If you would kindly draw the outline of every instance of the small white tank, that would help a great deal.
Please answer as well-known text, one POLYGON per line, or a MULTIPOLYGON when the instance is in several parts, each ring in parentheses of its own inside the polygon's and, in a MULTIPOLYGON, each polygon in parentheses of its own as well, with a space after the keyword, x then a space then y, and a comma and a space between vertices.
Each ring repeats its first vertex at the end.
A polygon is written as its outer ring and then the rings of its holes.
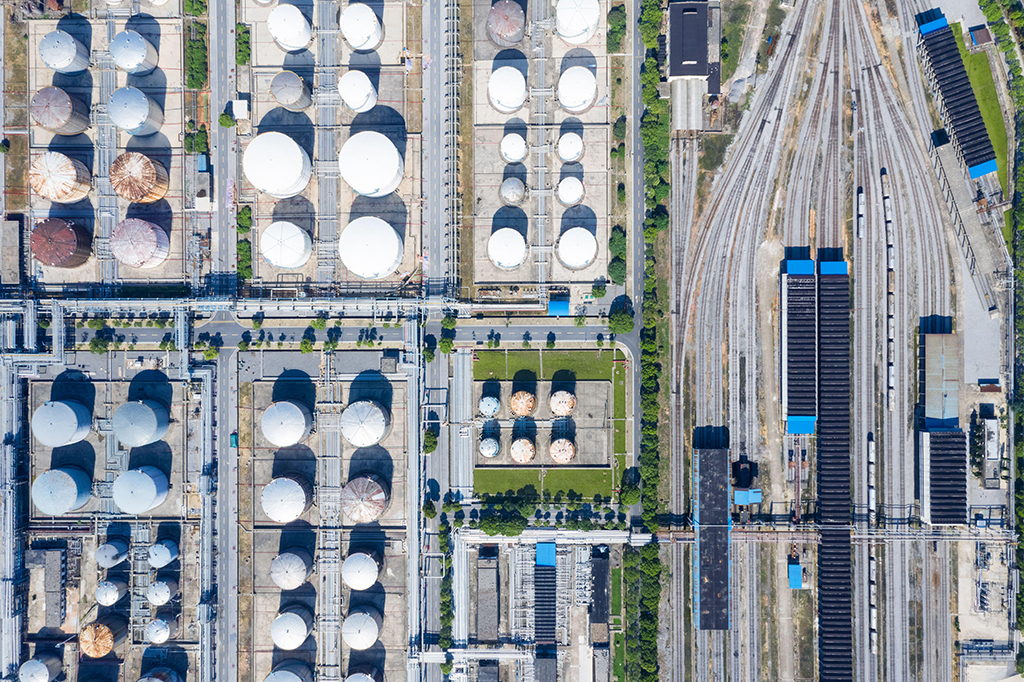
POLYGON ((488 240, 488 257, 493 264, 502 269, 511 270, 521 266, 526 259, 527 249, 525 238, 518 230, 506 227, 494 231, 488 240))
POLYGON ((574 132, 569 132, 562 135, 559 139, 557 145, 557 153, 560 161, 567 163, 577 162, 582 159, 584 152, 584 144, 581 136, 574 132))
POLYGON ((150 74, 157 68, 158 56, 156 48, 150 41, 137 32, 129 29, 118 33, 110 44, 109 51, 116 67, 130 74, 137 76, 144 76, 150 74))
POLYGON ((383 41, 383 28, 374 11, 368 5, 358 2, 353 2, 341 13, 340 26, 344 39, 355 52, 369 52, 377 49, 383 41))
POLYGON ((63 660, 52 652, 37 652, 33 657, 21 665, 18 672, 19 682, 51 682, 62 673, 63 660))
POLYGON ((378 98, 377 92, 368 76, 364 72, 357 70, 349 70, 339 79, 338 88, 341 96, 345 104, 356 113, 363 113, 368 111, 376 105, 378 98))
POLYGON ((352 607, 343 624, 342 631, 343 642, 352 649, 361 651, 368 649, 377 642, 383 623, 383 619, 379 610, 369 605, 352 607))
POLYGON ((583 183, 579 178, 572 176, 568 176, 563 178, 558 184, 556 192, 557 198, 560 203, 565 206, 574 206, 582 203, 585 196, 585 191, 583 183))
POLYGON ((500 197, 503 204, 511 206, 517 206, 522 204, 526 197, 526 187, 523 181, 516 177, 510 177, 504 180, 500 188, 500 197))
POLYGON ((519 110, 525 103, 527 96, 527 85, 525 77, 521 71, 511 66, 501 66, 493 71, 488 80, 488 96, 491 104, 499 113, 512 114, 519 110))
POLYGON ((298 519, 311 508, 313 488, 309 481, 303 476, 293 473, 289 473, 275 478, 262 489, 261 502, 264 513, 273 521, 280 523, 289 523, 298 519))
POLYGON ((137 88, 131 87, 123 87, 115 90, 108 101, 107 108, 111 122, 120 129, 132 135, 142 137, 152 135, 159 131, 163 122, 163 112, 155 100, 137 88))
POLYGON ((489 417, 493 417, 498 411, 500 407, 500 402, 498 398, 493 396, 483 396, 479 402, 478 409, 482 416, 489 417))
POLYGON ((492 458, 497 456, 500 448, 499 441, 494 438, 484 438, 480 441, 479 450, 481 456, 487 458, 492 458))
POLYGON ((92 494, 92 484, 90 475, 77 466, 70 465, 47 471, 36 478, 31 489, 31 497, 35 506, 42 514, 50 516, 59 516, 82 508, 90 501, 92 494))
POLYGON ((179 555, 179 547, 173 540, 167 539, 163 539, 154 544, 149 548, 148 555, 148 559, 150 566, 154 569, 159 569, 165 567, 173 562, 179 555))
POLYGON ((314 619, 313 613, 303 605, 294 604, 282 610, 274 620, 271 626, 271 639, 277 648, 288 651, 297 649, 306 641, 312 631, 314 619))
POLYGON ((509 133, 502 138, 499 148, 499 152, 502 159, 507 163, 520 163, 525 160, 527 153, 527 144, 525 139, 517 133, 509 133))
POLYGON ((312 104, 312 96, 310 84, 295 72, 288 70, 282 70, 275 75, 271 83, 271 94, 280 106, 290 111, 297 112, 305 110, 312 104))
POLYGON ((157 442, 166 434, 169 423, 169 414, 167 408, 154 400, 138 400, 122 404, 113 415, 112 424, 114 435, 124 447, 138 447, 157 442))
POLYGON ((293 5, 285 4, 280 4, 270 12, 267 21, 267 26, 272 37, 279 47, 286 52, 293 52, 305 49, 312 40, 311 26, 309 21, 299 8, 293 5))
POLYGON ((97 564, 100 568, 109 569, 128 559, 128 543, 120 539, 109 539, 107 542, 97 548, 95 555, 97 564))
POLYGON ((150 584, 147 591, 147 599, 153 606, 161 606, 166 604, 178 594, 178 584, 176 580, 170 579, 159 579, 150 584))
POLYGON ((581 113, 586 111, 594 104, 597 94, 597 84, 596 77, 592 71, 584 66, 572 66, 562 73, 559 79, 557 87, 557 98, 562 108, 571 113, 581 113))
POLYGON ((374 666, 368 664, 350 667, 350 674, 345 678, 345 682, 386 682, 382 672, 374 666))
POLYGON ((178 629, 177 621, 173 619, 157 618, 149 623, 146 628, 146 637, 149 642, 153 644, 162 644, 175 637, 178 629))
POLYGON ((287 447, 295 445, 303 440, 308 436, 312 426, 312 414, 309 407, 299 402, 291 400, 284 400, 273 403, 265 410, 261 419, 261 426, 265 439, 276 447, 287 447))
POLYGON ((95 594, 96 602, 103 606, 112 606, 118 602, 128 591, 128 586, 125 581, 118 579, 108 579, 97 583, 95 594))
POLYGON ((313 682, 313 675, 311 670, 307 664, 297 659, 290 659, 279 662, 272 671, 264 680, 264 682, 313 682))
POLYGON ((287 591, 296 589, 302 586, 312 573, 313 559, 309 551, 300 547, 294 547, 281 552, 271 563, 270 572, 273 582, 281 589, 287 591))
POLYGON ((381 568, 381 564, 374 552, 364 551, 357 551, 350 554, 345 560, 342 567, 342 578, 344 582, 350 589, 360 591, 368 589, 374 585, 378 580, 381 568))
POLYGON ((75 74, 83 72, 88 68, 90 57, 88 49, 79 41, 63 30, 54 30, 44 36, 39 44, 39 51, 42 62, 49 68, 57 72, 65 74, 75 74))
POLYGON ((271 265, 283 269, 295 269, 303 267, 308 261, 312 254, 313 245, 311 237, 308 232, 290 221, 276 221, 265 228, 260 237, 260 249, 264 257, 271 265))

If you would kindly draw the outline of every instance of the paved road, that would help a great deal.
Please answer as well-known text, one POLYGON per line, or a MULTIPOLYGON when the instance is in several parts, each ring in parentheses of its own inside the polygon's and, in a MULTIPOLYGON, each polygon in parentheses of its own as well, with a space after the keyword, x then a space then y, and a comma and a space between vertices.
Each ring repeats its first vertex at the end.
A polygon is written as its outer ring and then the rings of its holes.
POLYGON ((451 254, 448 248, 451 227, 446 209, 451 185, 458 180, 445 174, 454 141, 444 134, 451 114, 445 109, 446 87, 452 76, 445 55, 446 41, 458 39, 446 29, 445 20, 448 2, 437 0, 423 4, 424 34, 425 40, 423 60, 424 124, 424 160, 423 171, 426 184, 424 197, 426 206, 424 214, 424 263, 425 295, 429 297, 455 294, 446 290, 445 284, 449 276, 451 254))
POLYGON ((234 99, 237 93, 235 55, 235 4, 231 2, 214 2, 209 5, 209 44, 211 129, 210 134, 214 210, 211 235, 212 257, 211 270, 214 296, 235 295, 235 276, 237 269, 235 219, 236 208, 233 200, 234 184, 237 175, 236 128, 222 128, 217 122, 218 115, 227 109, 228 102, 234 99))

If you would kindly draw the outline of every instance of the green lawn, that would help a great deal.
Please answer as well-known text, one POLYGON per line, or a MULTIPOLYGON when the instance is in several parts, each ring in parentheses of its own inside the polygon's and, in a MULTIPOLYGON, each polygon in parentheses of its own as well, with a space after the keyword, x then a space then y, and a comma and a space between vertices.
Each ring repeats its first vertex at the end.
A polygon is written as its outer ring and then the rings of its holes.
POLYGON ((610 611, 612 616, 619 616, 621 612, 622 586, 622 568, 617 568, 612 570, 611 581, 611 600, 610 611))
MULTIPOLYGON (((613 384, 613 424, 614 428, 613 437, 613 453, 626 453, 626 425, 625 421, 626 409, 626 382, 628 374, 625 362, 618 362, 614 365, 613 384)), ((624 355, 617 351, 615 360, 624 360, 624 355)))
POLYGON ((959 48, 966 70, 977 100, 987 131, 995 152, 998 169, 997 174, 1005 194, 1007 191, 1007 135, 1000 105, 996 92, 995 85, 987 52, 971 54, 967 52, 959 24, 950 24, 959 48))
POLYGON ((581 381, 594 380, 611 381, 614 352, 610 349, 601 351, 560 351, 538 350, 507 351, 483 351, 477 352, 474 364, 474 380, 494 379, 511 381, 519 370, 527 370, 536 373, 540 380, 550 380, 559 370, 569 370, 575 373, 576 379, 581 381))
POLYGON ((721 80, 723 84, 728 80, 737 68, 744 35, 743 35, 750 10, 750 4, 742 0, 727 0, 723 3, 721 15, 723 19, 721 29, 721 80))
POLYGON ((625 678, 624 665, 624 660, 625 638, 624 633, 614 633, 613 671, 613 676, 616 682, 624 682, 625 678))
POLYGON ((581 469, 548 469, 541 484, 540 476, 541 468, 501 468, 479 467, 474 470, 474 488, 476 493, 500 494, 510 490, 518 490, 527 485, 535 485, 541 492, 547 490, 554 494, 559 491, 579 493, 585 499, 592 498, 596 493, 608 498, 612 496, 615 485, 613 470, 609 468, 581 469))

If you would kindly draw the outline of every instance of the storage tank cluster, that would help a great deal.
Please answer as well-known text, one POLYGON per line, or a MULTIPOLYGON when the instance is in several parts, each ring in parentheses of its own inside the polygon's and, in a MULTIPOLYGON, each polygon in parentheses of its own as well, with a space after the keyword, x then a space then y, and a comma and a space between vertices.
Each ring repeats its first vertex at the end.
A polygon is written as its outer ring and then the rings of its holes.
MULTIPOLYGON (((577 406, 577 397, 568 390, 559 390, 552 393, 549 398, 549 408, 552 416, 563 419, 571 415, 577 406)), ((549 446, 549 455, 555 464, 568 464, 576 456, 576 445, 570 438, 553 436, 549 446)), ((534 460, 536 453, 536 444, 531 437, 521 436, 513 439, 510 448, 510 455, 515 464, 528 464, 534 460)), ((526 417, 533 413, 536 407, 536 396, 529 391, 521 390, 513 394, 510 401, 510 408, 513 415, 517 419, 526 417)), ((479 454, 485 458, 496 458, 500 451, 500 439, 496 431, 485 427, 484 434, 479 443, 479 454)), ((492 418, 496 416, 500 407, 499 397, 494 396, 484 396, 479 400, 478 409, 483 418, 492 418)))

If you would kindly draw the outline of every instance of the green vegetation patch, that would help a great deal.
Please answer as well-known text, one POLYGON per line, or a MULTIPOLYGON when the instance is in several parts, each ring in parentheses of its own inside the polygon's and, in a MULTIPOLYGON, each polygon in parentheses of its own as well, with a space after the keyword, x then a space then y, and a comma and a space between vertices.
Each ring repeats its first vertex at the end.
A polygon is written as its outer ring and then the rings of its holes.
POLYGON ((207 27, 203 22, 194 22, 190 25, 197 36, 186 41, 185 52, 186 80, 188 89, 201 90, 206 86, 208 74, 208 49, 206 37, 207 27))
POLYGON ((621 613, 622 589, 622 568, 617 568, 612 570, 611 575, 611 597, 610 612, 612 616, 619 616, 621 613))
POLYGON ((721 29, 721 46, 720 50, 721 68, 721 80, 724 84, 733 74, 737 68, 744 35, 744 31, 750 11, 750 3, 739 0, 723 2, 722 11, 723 21, 721 29))
POLYGON ((716 135, 706 135, 702 137, 703 151, 699 163, 700 168, 706 171, 714 172, 721 166, 724 161, 726 152, 733 139, 733 134, 718 134, 716 135))
POLYGON ((614 633, 614 640, 613 665, 613 675, 615 682, 625 682, 625 635, 622 633, 614 633))
POLYGON ((960 24, 950 24, 972 87, 976 97, 987 132, 994 149, 998 168, 997 173, 1001 187, 1007 192, 1007 150, 1008 146, 1006 129, 987 52, 970 53, 966 50, 960 24))
POLYGON ((578 468, 566 469, 514 468, 477 467, 474 472, 474 489, 477 494, 501 495, 510 490, 518 490, 529 485, 536 486, 541 493, 546 490, 553 494, 558 491, 579 493, 585 499, 592 498, 596 493, 606 497, 612 497, 615 477, 611 468, 582 469, 578 468), (545 472, 542 482, 541 471, 545 472))
POLYGON ((245 24, 239 23, 236 26, 236 64, 240 65, 244 65, 249 63, 251 56, 251 44, 250 29, 245 24))
POLYGON ((612 6, 608 12, 607 17, 608 22, 607 43, 608 52, 613 53, 617 53, 621 51, 623 38, 625 38, 627 22, 625 6, 620 3, 612 6))
POLYGON ((521 351, 482 351, 477 353, 474 365, 474 379, 479 380, 496 379, 500 381, 511 381, 519 370, 533 372, 541 380, 551 380, 558 371, 567 370, 574 373, 578 381, 599 380, 612 381, 613 356, 612 350, 580 351, 519 350, 521 351))
POLYGON ((763 38, 758 55, 758 71, 764 73, 767 69, 769 58, 780 41, 781 34, 780 29, 786 13, 781 7, 781 0, 772 0, 767 14, 765 27, 763 33, 763 38))

